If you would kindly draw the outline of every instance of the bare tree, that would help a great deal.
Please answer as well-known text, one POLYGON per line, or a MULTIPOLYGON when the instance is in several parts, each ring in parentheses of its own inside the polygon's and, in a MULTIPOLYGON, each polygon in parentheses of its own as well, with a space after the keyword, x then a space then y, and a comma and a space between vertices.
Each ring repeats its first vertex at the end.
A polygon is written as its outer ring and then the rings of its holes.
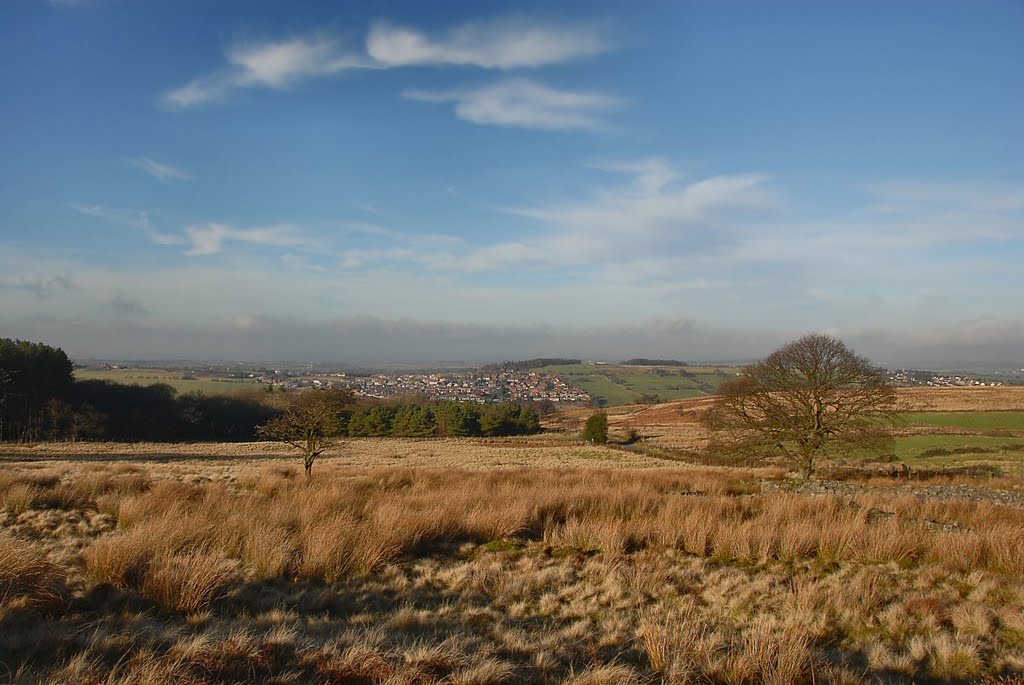
POLYGON ((303 453, 306 480, 310 479, 313 462, 325 451, 337 445, 345 427, 342 413, 352 402, 352 394, 349 390, 331 388, 307 390, 295 394, 282 414, 255 428, 257 433, 269 439, 278 440, 294 447, 303 453))
POLYGON ((896 408, 896 393, 880 369, 852 351, 840 339, 822 334, 811 334, 789 343, 759 362, 743 368, 737 377, 720 385, 714 406, 705 417, 705 425, 713 431, 712 449, 763 458, 772 454, 780 455, 800 470, 805 479, 813 475, 816 459, 823 455, 844 456, 886 452, 892 445, 891 420, 896 408))

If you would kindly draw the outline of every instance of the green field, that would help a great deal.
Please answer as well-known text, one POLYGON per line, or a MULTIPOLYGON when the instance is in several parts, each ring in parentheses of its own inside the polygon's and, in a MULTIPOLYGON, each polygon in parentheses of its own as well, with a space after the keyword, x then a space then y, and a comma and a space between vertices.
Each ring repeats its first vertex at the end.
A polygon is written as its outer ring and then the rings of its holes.
POLYGON ((1008 471, 1020 471, 1024 466, 1024 411, 973 411, 969 412, 917 412, 900 415, 896 423, 899 428, 946 428, 953 432, 916 434, 899 437, 896 441, 895 452, 897 460, 912 466, 950 467, 981 463, 995 464, 1008 471))
POLYGON ((914 435, 899 437, 896 442, 896 457, 902 461, 908 460, 931 463, 937 463, 946 460, 962 461, 966 458, 988 457, 1011 458, 1015 460, 1024 459, 1024 439, 1011 437, 996 437, 980 435, 914 435), (929 456, 928 451, 944 450, 951 454, 937 454, 929 456), (959 449, 962 453, 956 454, 959 449))
POLYGON ((700 396, 713 392, 722 381, 732 376, 735 370, 728 367, 643 367, 639 366, 578 364, 574 365, 553 365, 534 370, 539 372, 559 374, 567 383, 581 387, 603 405, 612 406, 642 402, 645 398, 666 401, 700 396))
POLYGON ((76 380, 100 380, 131 385, 149 385, 164 384, 169 385, 181 394, 200 392, 208 395, 230 393, 245 389, 257 389, 265 387, 250 380, 214 378, 198 375, 194 378, 185 378, 194 375, 187 372, 161 369, 127 368, 117 369, 79 368, 74 373, 76 380))
POLYGON ((942 427, 961 428, 973 431, 1006 433, 1007 432, 1024 432, 1024 412, 1018 411, 990 411, 976 412, 917 412, 900 415, 900 422, 909 425, 921 425, 942 427))

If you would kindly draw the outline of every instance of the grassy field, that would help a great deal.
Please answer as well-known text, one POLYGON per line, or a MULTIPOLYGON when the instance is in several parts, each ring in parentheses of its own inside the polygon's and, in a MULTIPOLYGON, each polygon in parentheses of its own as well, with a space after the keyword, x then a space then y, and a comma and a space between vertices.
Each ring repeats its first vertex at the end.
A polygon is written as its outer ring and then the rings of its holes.
MULTIPOLYGON (((913 412, 900 422, 899 457, 913 466, 913 479, 874 463, 827 470, 830 483, 799 484, 780 465, 736 468, 687 464, 619 446, 583 445, 575 436, 589 410, 564 411, 555 422, 561 432, 505 439, 352 439, 321 457, 306 484, 297 453, 280 444, 38 444, 0 448, 0 682, 21 684, 434 683, 442 684, 559 683, 582 685, 649 683, 998 683, 1024 670, 1024 474, 1012 467, 1024 458, 1016 395, 972 395, 970 412, 913 412), (955 467, 996 463, 1003 475, 955 467)), ((632 425, 651 445, 683 455, 703 440, 700 418, 710 397, 653 406, 618 407, 610 416, 613 437, 632 425)), ((918 394, 916 407, 943 405, 947 398, 918 394)))
POLYGON ((958 428, 974 431, 1006 433, 1024 433, 1024 411, 968 411, 964 412, 919 412, 903 414, 900 418, 900 422, 910 425, 916 425, 958 428))
POLYGON ((1024 669, 1024 508, 987 502, 923 500, 903 494, 897 481, 848 497, 760 491, 783 475, 779 470, 682 467, 478 470, 345 466, 334 458, 316 466, 312 483, 303 483, 296 460, 193 460, 185 470, 171 460, 148 464, 113 458, 105 461, 7 461, 0 477, 0 680, 13 683, 573 683, 779 683, 970 682, 1024 669))
POLYGON ((641 401, 644 395, 657 397, 661 401, 698 397, 714 391, 721 382, 731 376, 734 370, 727 367, 646 367, 622 365, 600 365, 581 364, 549 366, 536 370, 549 373, 558 373, 566 382, 583 388, 602 404, 608 406, 631 404, 641 401))
POLYGON ((76 380, 101 380, 132 385, 145 385, 166 384, 171 386, 179 393, 201 392, 209 395, 236 392, 241 389, 264 388, 253 381, 200 376, 193 377, 185 372, 160 369, 127 368, 117 369, 79 368, 74 373, 76 380))
POLYGON ((896 459, 911 465, 936 464, 972 461, 989 461, 995 459, 1008 462, 1009 466, 1024 461, 1024 438, 998 437, 982 435, 956 435, 927 434, 919 435, 899 436, 896 441, 896 459))
POLYGON ((956 412, 915 412, 902 415, 897 421, 899 432, 896 443, 896 459, 911 466, 933 466, 951 467, 975 464, 995 465, 1006 471, 1018 473, 1024 471, 1024 411, 960 411, 956 412))
MULTIPOLYGON (((1024 411, 1015 408, 1024 406, 1024 389, 991 388, 970 390, 900 390, 900 400, 914 408, 944 407, 947 411, 912 411, 900 415, 896 421, 895 460, 913 467, 959 467, 983 464, 994 465, 1010 473, 1024 474, 1024 411), (954 405, 946 394, 963 399, 968 411, 948 411, 954 405)), ((698 451, 707 444, 708 437, 700 423, 700 418, 710 405, 711 397, 653 406, 619 406, 608 410, 612 437, 623 436, 628 429, 637 430, 644 438, 644 444, 684 456, 698 451)), ((578 410, 574 415, 577 424, 584 420, 590 410, 578 410)))

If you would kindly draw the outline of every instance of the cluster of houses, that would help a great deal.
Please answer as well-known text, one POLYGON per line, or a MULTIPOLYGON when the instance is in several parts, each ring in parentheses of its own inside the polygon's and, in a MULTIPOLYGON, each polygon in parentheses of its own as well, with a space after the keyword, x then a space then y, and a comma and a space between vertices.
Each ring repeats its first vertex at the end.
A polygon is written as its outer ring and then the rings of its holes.
POLYGON ((467 401, 481 403, 524 400, 568 403, 589 402, 592 398, 588 393, 580 388, 569 385, 557 375, 514 370, 489 373, 452 374, 448 373, 414 374, 381 374, 365 377, 347 377, 344 383, 358 395, 376 398, 383 398, 418 395, 434 400, 467 401))
POLYGON ((954 387, 997 387, 1005 385, 1000 381, 984 381, 964 375, 940 375, 928 372, 909 370, 890 371, 889 376, 890 382, 903 386, 954 387))

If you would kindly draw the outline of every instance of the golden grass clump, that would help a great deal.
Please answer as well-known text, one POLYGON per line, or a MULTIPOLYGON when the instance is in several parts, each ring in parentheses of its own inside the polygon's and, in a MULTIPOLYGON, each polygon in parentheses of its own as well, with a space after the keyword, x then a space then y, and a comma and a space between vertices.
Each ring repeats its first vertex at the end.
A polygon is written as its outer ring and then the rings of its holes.
POLYGON ((182 555, 166 554, 156 558, 150 563, 141 586, 142 592, 166 611, 191 613, 203 610, 221 593, 236 576, 234 565, 222 557, 216 555, 200 553, 191 553, 182 555))
POLYGON ((35 545, 19 540, 0 530, 0 619, 11 613, 24 609, 51 610, 62 603, 66 590, 66 572, 61 566, 47 559, 45 552, 35 545))

